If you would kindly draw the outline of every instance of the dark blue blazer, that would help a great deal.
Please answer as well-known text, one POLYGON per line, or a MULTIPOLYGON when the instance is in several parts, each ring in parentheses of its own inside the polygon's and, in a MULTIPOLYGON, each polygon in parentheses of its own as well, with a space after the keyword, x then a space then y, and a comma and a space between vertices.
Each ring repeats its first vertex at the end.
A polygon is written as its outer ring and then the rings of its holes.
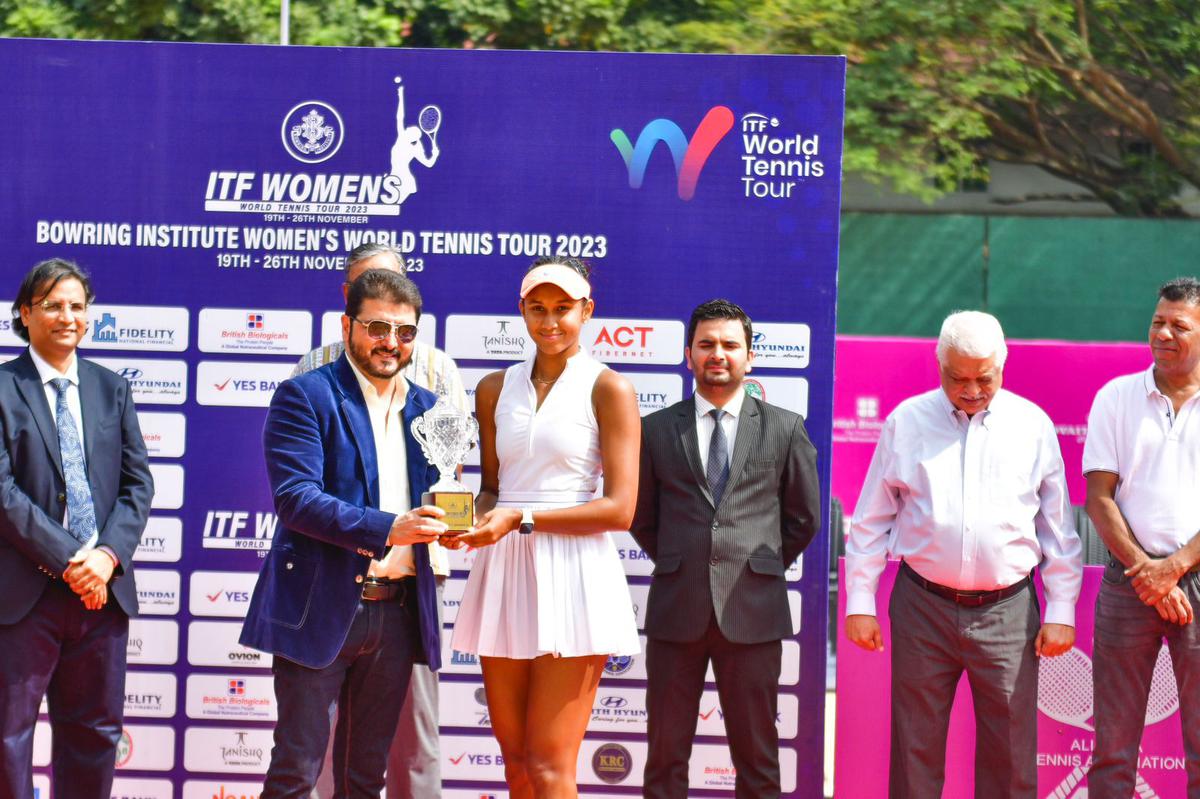
MULTIPOLYGON (((240 638, 242 644, 283 657, 310 668, 322 668, 333 662, 348 636, 371 560, 383 557, 394 514, 379 510, 378 462, 371 425, 363 393, 345 354, 334 362, 281 383, 272 399, 263 432, 266 463, 279 525, 257 583, 240 638)), ((403 410, 411 506, 419 507, 422 495, 437 479, 436 468, 428 464, 410 429, 413 420, 435 405, 434 393, 410 383, 403 410)), ((423 661, 435 670, 440 664, 440 634, 433 574, 426 544, 413 545, 417 573, 423 661)))
MULTIPOLYGON (((12 624, 24 618, 35 605, 51 579, 60 579, 79 544, 62 525, 67 498, 57 431, 40 377, 28 351, 0 366, 0 587, 0 624, 12 624)), ((121 562, 109 587, 110 595, 129 616, 137 615, 138 605, 133 575, 133 557, 147 520, 154 487, 128 381, 103 367, 79 358, 78 373, 87 470, 99 534, 98 545, 108 545, 121 562)))

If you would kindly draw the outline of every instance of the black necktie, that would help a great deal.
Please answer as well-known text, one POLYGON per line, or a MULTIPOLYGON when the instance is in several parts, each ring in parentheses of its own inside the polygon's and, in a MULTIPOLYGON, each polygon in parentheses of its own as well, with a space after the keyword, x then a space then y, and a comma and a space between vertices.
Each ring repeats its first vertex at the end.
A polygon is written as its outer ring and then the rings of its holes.
POLYGON ((727 439, 721 421, 726 412, 720 409, 714 409, 708 412, 714 421, 714 428, 710 442, 707 464, 706 475, 710 490, 715 504, 719 504, 729 476, 729 464, 727 439))

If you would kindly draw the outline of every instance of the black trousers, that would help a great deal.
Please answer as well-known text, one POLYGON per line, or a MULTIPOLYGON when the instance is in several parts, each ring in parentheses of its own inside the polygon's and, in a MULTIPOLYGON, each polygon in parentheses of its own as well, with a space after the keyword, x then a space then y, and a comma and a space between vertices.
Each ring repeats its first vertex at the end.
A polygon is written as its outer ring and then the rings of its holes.
POLYGON ((648 757, 644 777, 643 796, 647 799, 687 799, 688 768, 707 668, 712 662, 732 760, 737 772, 735 791, 736 799, 770 799, 780 796, 779 746, 776 722, 782 646, 779 640, 750 644, 731 643, 721 633, 714 616, 701 640, 681 643, 649 638, 647 648, 648 757))

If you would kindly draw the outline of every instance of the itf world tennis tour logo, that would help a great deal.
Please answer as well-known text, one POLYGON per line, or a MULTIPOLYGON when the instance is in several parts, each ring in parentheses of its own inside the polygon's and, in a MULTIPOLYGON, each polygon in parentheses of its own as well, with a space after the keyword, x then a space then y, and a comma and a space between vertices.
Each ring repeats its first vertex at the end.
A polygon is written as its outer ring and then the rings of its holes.
MULTIPOLYGON (((401 205, 419 189, 414 165, 432 170, 441 155, 437 140, 443 118, 439 105, 423 104, 410 125, 404 82, 399 75, 392 80, 395 89, 394 136, 386 161, 380 156, 376 172, 369 165, 366 171, 298 172, 261 172, 217 169, 209 173, 205 195, 205 211, 264 214, 264 221, 365 223, 370 216, 399 216, 401 205)), ((309 99, 292 106, 283 116, 280 131, 282 146, 289 157, 305 165, 332 163, 350 131, 341 113, 328 101, 309 99)), ((368 130, 386 130, 383 119, 373 115, 359 127, 368 130)), ((240 241, 228 241, 227 247, 241 246, 240 241)))
MULTIPOLYGON (((778 117, 751 112, 741 117, 742 148, 739 180, 743 197, 754 199, 787 199, 796 196, 796 189, 805 182, 825 177, 825 166, 820 159, 820 135, 781 134, 776 130, 782 125, 778 117)), ((631 189, 641 189, 650 158, 660 142, 665 144, 674 162, 677 194, 681 200, 690 201, 695 196, 701 173, 710 156, 734 126, 735 114, 729 107, 719 105, 709 109, 689 139, 677 122, 664 118, 654 119, 643 127, 634 144, 620 127, 611 131, 610 138, 625 162, 631 189)))

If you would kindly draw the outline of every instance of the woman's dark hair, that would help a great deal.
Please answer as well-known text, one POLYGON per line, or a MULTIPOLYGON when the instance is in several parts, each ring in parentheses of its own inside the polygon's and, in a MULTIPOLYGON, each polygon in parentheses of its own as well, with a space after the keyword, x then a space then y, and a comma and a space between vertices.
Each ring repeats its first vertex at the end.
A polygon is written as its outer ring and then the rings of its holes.
POLYGON ((569 268, 575 271, 579 274, 586 280, 590 280, 591 267, 583 260, 571 257, 555 256, 543 256, 535 260, 527 270, 527 273, 545 265, 561 265, 569 268))
POLYGON ((90 278, 85 271, 72 261, 60 258, 51 258, 38 263, 27 273, 22 282, 12 306, 12 326, 15 333, 24 341, 29 342, 28 330, 21 319, 20 309, 25 306, 31 307, 42 300, 62 279, 77 279, 81 284, 85 293, 85 300, 88 305, 92 304, 95 298, 90 278))
POLYGON ((372 269, 365 272, 349 285, 345 313, 353 319, 358 317, 363 303, 366 299, 381 300, 413 307, 418 323, 422 309, 422 300, 419 290, 414 282, 400 273, 387 269, 372 269))
POLYGON ((736 320, 741 322, 745 335, 747 348, 751 349, 753 338, 751 320, 744 310, 736 304, 724 299, 714 299, 699 305, 692 313, 688 326, 686 346, 691 347, 697 326, 700 322, 709 320, 722 319, 736 320))

